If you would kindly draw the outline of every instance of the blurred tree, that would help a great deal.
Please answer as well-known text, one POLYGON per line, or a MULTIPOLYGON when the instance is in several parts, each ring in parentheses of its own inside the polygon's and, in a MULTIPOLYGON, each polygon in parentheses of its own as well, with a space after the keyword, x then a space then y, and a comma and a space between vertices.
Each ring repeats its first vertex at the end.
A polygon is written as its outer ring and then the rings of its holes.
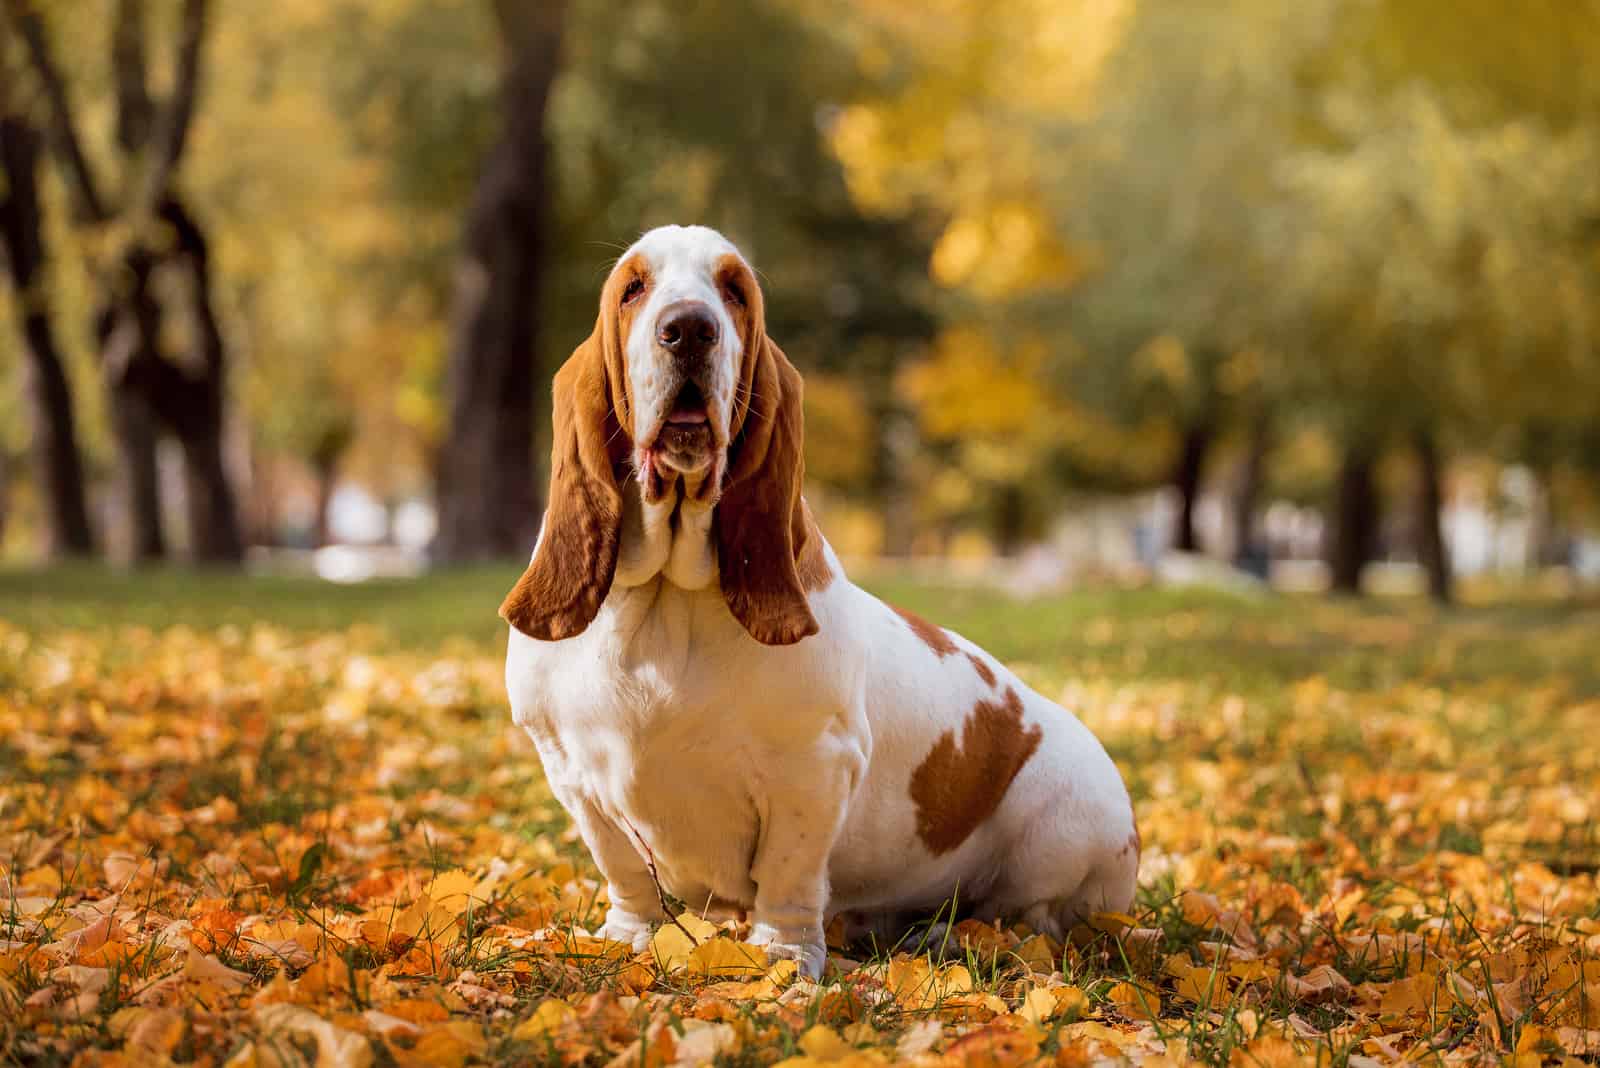
POLYGON ((486 160, 467 217, 460 263, 456 270, 453 336, 447 382, 449 419, 438 461, 437 499, 440 525, 433 551, 436 558, 449 563, 526 554, 537 533, 539 510, 532 466, 536 416, 537 338, 542 271, 548 250, 547 106, 559 59, 566 5, 564 0, 530 4, 517 0, 495 0, 493 6, 502 52, 499 139, 486 160))
MULTIPOLYGON (((1090 119, 1060 133, 1071 160, 1051 190, 1060 228, 1094 252, 1097 267, 1072 296, 1070 321, 1081 342, 1100 356, 1073 368, 1072 390, 1109 410, 1137 417, 1159 414, 1175 423, 1177 447, 1168 479, 1179 497, 1171 543, 1182 551, 1199 549, 1193 513, 1209 459, 1230 422, 1261 425, 1268 404, 1261 295, 1273 280, 1263 255, 1260 217, 1276 195, 1275 166, 1295 142, 1304 117, 1296 80, 1330 33, 1332 2, 1285 6, 1270 0, 1229 0, 1205 5, 1159 3, 1139 4, 1102 74, 1111 87, 1090 119)), ((1240 497, 1253 500, 1260 476, 1244 485, 1240 497)), ((1268 438, 1252 431, 1252 448, 1264 449, 1268 438)), ((1258 454, 1246 462, 1258 470, 1264 461, 1258 454)))
POLYGON ((88 555, 94 551, 74 409, 64 359, 56 338, 50 287, 47 279, 43 213, 37 183, 42 137, 20 105, 13 110, 9 39, 0 41, 0 175, 0 235, 15 297, 22 342, 27 355, 34 476, 46 506, 47 551, 67 555, 88 555))
MULTIPOLYGON (((865 462, 859 467, 808 463, 808 475, 844 499, 868 505, 883 518, 880 548, 894 554, 910 547, 905 477, 911 420, 894 386, 897 368, 925 346, 935 327, 927 306, 926 258, 931 235, 918 217, 875 217, 858 206, 825 139, 844 107, 868 89, 869 81, 843 21, 829 18, 826 10, 777 1, 659 2, 634 5, 623 18, 608 4, 576 5, 569 74, 559 86, 554 111, 559 181, 560 245, 572 262, 594 263, 599 251, 659 223, 699 222, 724 231, 762 273, 769 332, 805 372, 830 376, 835 414, 865 427, 865 462)), ((566 271, 556 276, 549 346, 559 352, 588 329, 599 272, 566 271)))
POLYGON ((124 156, 123 197, 111 201, 81 135, 82 118, 76 111, 44 17, 29 0, 5 0, 5 10, 22 40, 44 101, 51 140, 79 221, 106 239, 87 243, 91 249, 107 248, 93 257, 102 297, 97 326, 102 369, 108 384, 131 512, 133 557, 144 560, 164 554, 154 457, 157 426, 171 433, 182 446, 188 526, 193 557, 207 562, 237 562, 244 552, 231 481, 223 457, 226 351, 213 304, 209 240, 175 184, 198 99, 208 19, 208 0, 183 0, 174 26, 172 88, 158 107, 147 80, 144 0, 117 0, 110 42, 116 112, 116 141, 124 156), (168 319, 178 322, 185 337, 181 354, 172 352, 164 336, 168 319))
POLYGON ((1354 592, 1374 541, 1378 512, 1370 467, 1387 442, 1405 443, 1417 461, 1416 547, 1435 599, 1450 600, 1453 580, 1440 518, 1445 450, 1457 440, 1491 448, 1506 444, 1506 430, 1538 423, 1577 425, 1594 415, 1584 399, 1600 388, 1595 345, 1597 290, 1590 220, 1600 218, 1600 193, 1593 181, 1600 144, 1600 81, 1591 74, 1600 55, 1600 3, 1553 4, 1538 0, 1510 19, 1498 6, 1386 2, 1362 7, 1341 24, 1338 46, 1326 53, 1318 139, 1284 160, 1294 203, 1280 232, 1286 241, 1274 273, 1282 283, 1285 335, 1312 344, 1297 363, 1317 404, 1347 442, 1332 560, 1336 587, 1354 592))
MULTIPOLYGON (((578 0, 569 5, 561 28, 563 60, 542 129, 549 142, 549 196, 540 289, 520 302, 535 335, 528 404, 539 436, 548 428, 546 376, 592 326, 596 295, 606 264, 636 233, 665 222, 699 222, 727 232, 762 271, 771 333, 806 370, 830 376, 826 410, 842 425, 866 426, 868 464, 815 464, 811 473, 845 496, 876 502, 897 499, 906 421, 893 385, 895 367, 931 334, 932 322, 924 302, 927 237, 915 220, 868 218, 856 205, 822 136, 836 113, 865 83, 855 54, 836 26, 779 2, 649 0, 626 8, 578 0)), ((473 161, 497 159, 497 90, 479 58, 499 30, 476 5, 414 5, 409 15, 384 23, 366 72, 347 76, 341 93, 362 133, 393 161, 392 190, 407 211, 432 220, 472 195, 473 161)), ((542 461, 536 450, 499 448, 497 462, 528 487, 526 513, 488 494, 476 479, 459 480, 463 490, 525 533, 513 551, 525 554, 539 518, 533 504, 542 461)), ((434 275, 450 247, 426 245, 418 276, 434 275)), ((440 441, 439 471, 450 470, 452 444, 440 441)))
MULTIPOLYGON (((1062 332, 1039 309, 1056 306, 1089 266, 1082 251, 1067 244, 1049 214, 1049 190, 1059 171, 1060 157, 1040 131, 1083 112, 1093 96, 1103 58, 1117 40, 1127 4, 1055 4, 1034 0, 999 7, 965 0, 940 0, 930 8, 884 2, 820 6, 838 24, 854 27, 857 55, 872 75, 870 89, 839 115, 828 131, 857 201, 884 220, 929 220, 938 228, 925 269, 938 288, 939 338, 900 379, 925 447, 901 461, 922 485, 923 523, 982 522, 1006 551, 1042 531, 1068 481, 1111 454, 1112 462, 1093 477, 1112 484, 1139 465, 1100 447, 1116 429, 1100 420, 1073 423, 1085 410, 1068 406, 1046 369, 1068 355, 1062 332), (1012 410, 982 402, 986 393, 1014 399, 1012 410)), ((1117 436, 1136 455, 1142 443, 1117 436)))

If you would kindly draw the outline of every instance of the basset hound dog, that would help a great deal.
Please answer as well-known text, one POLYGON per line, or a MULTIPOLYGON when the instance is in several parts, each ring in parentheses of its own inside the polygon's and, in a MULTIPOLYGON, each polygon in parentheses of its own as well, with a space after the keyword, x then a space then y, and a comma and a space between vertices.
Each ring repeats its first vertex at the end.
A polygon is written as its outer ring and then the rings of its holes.
POLYGON ((887 933, 955 897, 982 918, 1013 917, 1056 937, 1095 910, 1126 910, 1133 897, 1141 847, 1124 781, 1096 737, 1072 714, 1040 695, 974 644, 911 613, 892 608, 850 582, 803 500, 802 378, 765 331, 762 290, 746 258, 715 230, 672 225, 648 232, 620 258, 603 287, 595 329, 555 375, 551 479, 546 516, 531 562, 500 608, 511 628, 505 674, 514 718, 533 738, 555 796, 569 812, 609 887, 602 935, 642 949, 663 913, 661 888, 698 912, 745 914, 753 941, 817 977, 825 961, 824 924, 841 915, 853 932, 887 933))

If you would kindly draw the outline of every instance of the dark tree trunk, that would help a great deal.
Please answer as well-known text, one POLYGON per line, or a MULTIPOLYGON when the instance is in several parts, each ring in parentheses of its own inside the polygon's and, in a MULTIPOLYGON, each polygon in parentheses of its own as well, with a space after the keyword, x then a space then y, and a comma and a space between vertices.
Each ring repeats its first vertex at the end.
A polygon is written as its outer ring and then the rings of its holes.
POLYGON ((176 199, 164 202, 160 215, 175 236, 173 253, 184 275, 191 358, 183 369, 162 361, 166 382, 152 386, 158 404, 166 406, 165 421, 183 446, 187 510, 194 559, 210 563, 235 563, 242 560, 244 549, 234 492, 224 458, 226 351, 212 303, 208 244, 198 223, 176 199))
POLYGON ((314 545, 319 548, 331 544, 329 517, 331 500, 337 480, 337 464, 335 456, 319 455, 314 458, 313 465, 316 482, 316 500, 314 524, 314 545))
POLYGON ((1335 522, 1330 549, 1331 584, 1335 591, 1353 595, 1360 595, 1362 572, 1375 551, 1379 516, 1374 474, 1375 458, 1369 446, 1364 444, 1347 445, 1338 478, 1335 522))
POLYGON ((1010 485, 1002 489, 997 502, 994 529, 997 549, 1002 556, 1012 556, 1021 550, 1026 531, 1026 502, 1021 486, 1010 485))
POLYGON ((81 556, 94 552, 93 537, 88 517, 83 467, 77 441, 71 391, 54 332, 44 270, 46 258, 36 174, 43 141, 37 131, 21 117, 5 116, 0 117, 0 155, 3 159, 4 198, 0 202, 0 224, 28 359, 29 398, 33 424, 33 457, 35 476, 46 510, 50 554, 81 556))
POLYGON ((126 390, 112 394, 112 416, 121 486, 126 496, 127 552, 131 562, 141 564, 164 560, 168 552, 164 531, 157 457, 159 434, 156 417, 138 391, 126 390))
POLYGON ((1266 413, 1258 413, 1252 425, 1237 494, 1234 500, 1234 512, 1233 521, 1236 538, 1234 549, 1234 564, 1245 569, 1265 568, 1266 562, 1260 540, 1255 535, 1255 519, 1265 475, 1266 460, 1271 444, 1271 420, 1266 413))
POLYGON ((1171 481, 1179 496, 1179 508, 1175 518, 1171 546, 1180 552, 1198 552, 1200 548, 1194 521, 1194 515, 1200 491, 1205 461, 1215 435, 1214 425, 1208 420, 1184 428, 1178 458, 1171 481))
POLYGON ((502 133, 484 167, 468 216, 457 272, 448 386, 451 412, 438 463, 439 532, 433 549, 437 559, 449 562, 527 555, 540 525, 534 456, 536 405, 538 301, 546 233, 544 206, 547 198, 545 116, 550 87, 557 68, 565 4, 497 0, 495 9, 506 49, 501 91, 502 133))
POLYGON ((160 334, 161 310, 149 293, 153 266, 150 257, 135 249, 125 256, 123 290, 101 309, 96 321, 96 335, 117 452, 119 481, 122 488, 126 534, 126 552, 131 563, 140 564, 165 559, 167 551, 157 458, 160 428, 157 412, 139 375, 158 359, 151 350, 160 334))
POLYGON ((894 360, 891 353, 874 353, 873 365, 866 376, 867 403, 872 423, 872 455, 868 477, 870 498, 878 504, 883 516, 883 537, 881 551, 885 556, 902 557, 910 555, 915 532, 916 510, 908 499, 901 458, 910 443, 902 439, 916 433, 898 400, 894 384, 894 360))
POLYGON ((1418 495, 1416 503, 1419 538, 1418 552, 1420 561, 1427 575, 1430 596, 1439 604, 1450 604, 1453 599, 1453 580, 1452 567, 1442 527, 1443 493, 1442 482, 1443 478, 1442 463, 1434 433, 1431 429, 1421 428, 1414 435, 1414 447, 1418 463, 1418 495))

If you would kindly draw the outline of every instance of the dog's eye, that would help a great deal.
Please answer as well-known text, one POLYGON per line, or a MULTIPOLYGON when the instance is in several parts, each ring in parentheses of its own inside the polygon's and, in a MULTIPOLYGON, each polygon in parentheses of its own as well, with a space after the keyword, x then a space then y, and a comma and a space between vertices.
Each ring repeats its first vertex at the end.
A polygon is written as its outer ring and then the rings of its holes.
POLYGON ((643 280, 636 277, 630 281, 623 291, 621 300, 624 305, 633 303, 644 292, 645 286, 643 280))
POLYGON ((723 287, 726 301, 741 306, 746 304, 745 294, 743 289, 737 282, 729 281, 723 287))

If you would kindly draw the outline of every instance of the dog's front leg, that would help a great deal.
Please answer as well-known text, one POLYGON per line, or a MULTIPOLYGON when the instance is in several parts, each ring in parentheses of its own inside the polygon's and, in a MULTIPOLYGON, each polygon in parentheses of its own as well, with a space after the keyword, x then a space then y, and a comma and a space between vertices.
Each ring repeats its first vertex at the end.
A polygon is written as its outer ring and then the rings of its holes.
POLYGON ((636 952, 645 950, 650 938, 652 923, 666 919, 654 881, 640 852, 640 845, 628 829, 618 826, 591 801, 586 800, 574 806, 568 806, 581 835, 607 884, 609 904, 604 923, 597 932, 598 936, 629 944, 636 952))
POLYGON ((825 773, 806 782, 775 783, 766 795, 761 818, 760 838, 750 875, 756 887, 750 942, 766 946, 769 956, 795 959, 804 975, 819 979, 826 957, 823 930, 829 895, 828 861, 842 824, 855 775, 853 762, 836 760, 824 763, 825 773))

